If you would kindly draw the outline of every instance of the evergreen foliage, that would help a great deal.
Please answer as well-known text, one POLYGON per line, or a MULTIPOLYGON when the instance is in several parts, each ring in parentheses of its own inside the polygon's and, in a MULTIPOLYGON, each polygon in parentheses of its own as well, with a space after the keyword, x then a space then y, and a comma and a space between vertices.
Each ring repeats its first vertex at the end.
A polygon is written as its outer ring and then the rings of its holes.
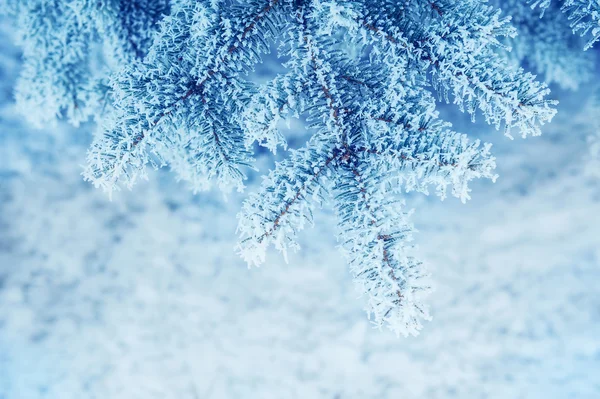
POLYGON ((477 177, 492 178, 495 164, 488 145, 472 142, 440 120, 429 88, 474 116, 479 111, 488 122, 510 134, 515 129, 523 136, 540 134, 540 126, 554 116, 553 102, 546 99, 547 88, 521 69, 506 68, 504 59, 495 53, 501 37, 514 35, 514 30, 496 9, 475 1, 410 1, 400 4, 394 1, 325 1, 257 0, 249 1, 179 1, 173 4, 171 14, 162 20, 146 59, 123 69, 112 81, 116 107, 90 151, 86 178, 111 192, 121 184, 130 187, 145 174, 145 165, 168 165, 197 191, 208 188, 213 182, 223 189, 242 188, 255 142, 273 151, 287 145, 277 123, 289 117, 305 117, 312 135, 305 147, 295 149, 265 177, 260 192, 250 195, 239 215, 240 253, 252 266, 262 263, 270 244, 284 253, 298 248, 296 234, 313 221, 314 206, 331 200, 339 216, 340 240, 358 286, 367 298, 367 309, 377 326, 386 325, 397 333, 416 334, 421 326, 419 319, 430 317, 420 298, 430 287, 422 264, 411 255, 410 241, 413 229, 398 197, 404 191, 427 191, 431 185, 443 199, 449 186, 454 197, 469 199, 468 181, 477 177), (287 71, 261 87, 254 86, 245 76, 276 43, 287 71))
POLYGON ((0 12, 14 17, 17 25, 17 40, 23 49, 23 70, 15 91, 16 99, 22 114, 35 124, 41 126, 63 116, 76 125, 99 113, 103 102, 108 94, 107 77, 109 72, 144 56, 149 46, 154 26, 163 13, 168 12, 167 0, 3 0, 0 4, 0 12))
MULTIPOLYGON (((23 108, 43 108, 34 114, 42 123, 64 113, 74 123, 99 114, 100 130, 89 152, 85 178, 110 192, 123 186, 130 188, 146 174, 146 166, 168 166, 196 191, 209 189, 215 183, 221 190, 243 190, 247 171, 253 168, 256 147, 287 150, 285 159, 265 176, 259 191, 248 196, 238 217, 240 241, 236 251, 251 265, 261 265, 270 245, 284 253, 298 249, 297 233, 313 222, 314 207, 330 202, 338 215, 340 244, 375 325, 386 326, 398 334, 417 334, 429 312, 421 300, 430 287, 424 265, 414 257, 410 242, 414 231, 401 196, 413 190, 427 194, 432 187, 443 200, 449 193, 465 202, 470 196, 469 182, 476 178, 494 179, 495 160, 489 146, 455 131, 439 117, 435 99, 452 102, 474 119, 477 114, 510 137, 515 131, 524 137, 537 135, 556 113, 546 85, 519 67, 506 67, 505 42, 517 34, 509 19, 496 8, 479 0, 352 0, 174 0, 102 1, 80 0, 8 0, 18 20, 26 64, 16 98, 23 108), (274 47, 286 70, 267 83, 256 85, 248 75, 274 47), (302 148, 289 149, 279 125, 290 118, 305 119, 310 137, 302 148), (99 113, 100 99, 109 96, 111 105, 99 113), (104 60, 95 62, 97 45, 104 47, 104 60), (115 72, 107 85, 106 67, 115 72)), ((547 67, 548 78, 560 75, 547 67)))
POLYGON ((534 7, 538 6, 543 10, 552 9, 558 2, 562 11, 567 15, 570 22, 570 26, 574 32, 587 37, 587 42, 584 49, 587 50, 593 46, 595 42, 600 39, 600 0, 528 0, 534 7))
POLYGON ((493 0, 492 4, 502 10, 503 14, 511 17, 511 22, 517 30, 518 35, 505 41, 510 48, 503 54, 517 65, 522 65, 542 75, 546 84, 555 83, 566 89, 576 89, 582 84, 589 82, 594 75, 595 61, 596 55, 592 52, 581 52, 586 43, 583 38, 573 34, 568 17, 561 8, 560 2, 553 2, 548 4, 542 13, 539 9, 531 6, 530 2, 523 0, 493 0))

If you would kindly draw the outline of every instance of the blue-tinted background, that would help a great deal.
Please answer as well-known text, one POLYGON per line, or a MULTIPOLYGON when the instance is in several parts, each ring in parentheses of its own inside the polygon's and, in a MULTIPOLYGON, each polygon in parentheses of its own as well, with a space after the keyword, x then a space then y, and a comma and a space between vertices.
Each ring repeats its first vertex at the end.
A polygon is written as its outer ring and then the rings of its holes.
MULTIPOLYGON (((3 31, 0 50, 0 399, 61 398, 102 398, 106 399, 293 398, 461 398, 600 398, 600 173, 595 173, 587 139, 598 127, 598 115, 585 106, 594 88, 591 84, 577 92, 554 90, 552 97, 560 99, 559 113, 542 137, 511 141, 482 123, 473 124, 453 107, 442 106, 444 114, 459 130, 493 143, 500 177, 497 183, 475 181, 470 203, 409 196, 407 202, 414 209, 421 256, 427 261, 438 290, 429 299, 434 317, 418 338, 397 338, 389 332, 371 329, 343 259, 336 248, 334 221, 328 208, 316 216, 317 226, 303 233, 303 251, 291 257, 288 265, 274 252, 265 267, 250 270, 234 253, 236 217, 243 195, 232 195, 225 203, 220 193, 193 194, 167 171, 158 171, 132 192, 119 192, 110 203, 105 194, 82 181, 80 174, 94 126, 75 128, 64 125, 37 130, 27 126, 14 110, 12 88, 19 69, 19 54, 3 31)), ((261 73, 271 73, 274 67, 267 62, 261 73)), ((248 188, 252 190, 258 180, 256 173, 248 188)))

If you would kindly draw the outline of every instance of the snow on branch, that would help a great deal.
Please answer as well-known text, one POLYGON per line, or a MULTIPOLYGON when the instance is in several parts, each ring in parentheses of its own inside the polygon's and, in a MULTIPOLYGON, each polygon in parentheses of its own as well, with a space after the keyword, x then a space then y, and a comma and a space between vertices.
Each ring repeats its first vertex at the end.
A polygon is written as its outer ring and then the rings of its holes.
POLYGON ((560 2, 553 2, 541 12, 539 8, 532 8, 528 2, 523 0, 493 0, 489 2, 499 8, 503 15, 511 17, 511 24, 516 28, 517 36, 507 37, 502 41, 508 48, 500 49, 500 53, 517 67, 524 65, 543 77, 546 84, 555 83, 566 89, 574 90, 593 79, 595 68, 595 55, 591 52, 581 52, 585 44, 584 39, 574 35, 569 25, 568 17, 561 9, 560 2))
POLYGON ((299 248, 298 233, 312 222, 315 206, 331 202, 338 215, 339 240, 373 323, 405 335, 416 334, 429 315, 422 301, 430 286, 424 266, 411 254, 412 227, 398 197, 411 190, 428 194, 430 187, 443 199, 450 193, 464 202, 470 198, 469 183, 476 178, 495 179, 495 161, 488 144, 472 141, 440 119, 432 92, 474 116, 479 112, 487 122, 509 133, 516 129, 524 136, 538 135, 557 112, 546 85, 520 68, 507 66, 504 40, 516 34, 508 18, 481 0, 350 0, 183 0, 89 1, 29 0, 22 3, 6 0, 21 11, 26 60, 25 80, 40 79, 40 84, 27 86, 31 93, 21 97, 22 103, 53 104, 47 109, 54 114, 80 112, 100 94, 110 102, 100 117, 100 129, 88 153, 85 178, 108 191, 131 186, 146 176, 146 168, 168 166, 197 192, 216 184, 221 190, 244 189, 247 170, 253 168, 255 143, 274 152, 281 146, 287 157, 265 176, 259 191, 248 196, 238 217, 240 242, 236 249, 251 266, 263 263, 270 245, 285 254, 299 248), (92 46, 99 34, 108 39, 119 67, 108 82, 94 79, 91 66, 92 46), (248 76, 273 48, 282 59, 285 71, 266 84, 257 84, 248 76), (290 150, 285 136, 277 127, 290 117, 307 121, 307 144, 290 150), (39 57, 31 55, 40 42, 42 50, 39 57), (51 7, 46 16, 42 7, 51 7))
POLYGON ((366 309, 376 327, 386 326, 396 334, 417 335, 422 327, 420 319, 430 320, 428 309, 421 301, 423 296, 430 291, 430 282, 421 262, 413 257, 407 244, 412 240, 413 227, 407 220, 409 215, 402 212, 401 204, 393 200, 389 193, 381 189, 384 176, 372 168, 368 162, 363 162, 364 156, 359 156, 341 163, 339 167, 335 185, 333 189, 335 206, 339 221, 342 248, 349 260, 350 269, 358 289, 367 299, 366 309))
POLYGON ((118 187, 119 182, 130 187, 134 182, 129 176, 139 175, 146 162, 139 162, 130 167, 136 170, 131 174, 119 173, 123 158, 129 156, 125 151, 117 154, 110 151, 116 140, 131 143, 127 148, 137 151, 146 146, 130 145, 134 143, 159 143, 157 154, 163 163, 170 165, 179 177, 190 182, 194 190, 206 190, 214 179, 223 190, 235 187, 241 191, 245 177, 241 167, 250 166, 252 159, 245 147, 240 117, 254 90, 239 76, 240 72, 249 71, 260 59, 260 55, 269 52, 268 40, 277 34, 284 5, 281 0, 266 1, 259 1, 222 7, 218 3, 189 1, 181 2, 163 22, 145 61, 120 73, 113 84, 113 89, 118 95, 114 110, 121 124, 127 123, 131 116, 139 121, 131 126, 108 127, 98 136, 89 155, 90 160, 98 160, 85 174, 86 178, 110 191, 118 187))
POLYGON ((499 128, 503 125, 505 133, 510 137, 510 129, 517 128, 523 137, 541 134, 540 126, 550 121, 557 111, 553 108, 557 103, 546 98, 550 91, 545 84, 536 81, 534 76, 518 68, 507 68, 505 59, 496 54, 495 48, 502 46, 500 41, 502 37, 515 35, 515 31, 509 24, 510 18, 500 18, 500 10, 472 1, 457 2, 445 0, 437 0, 432 2, 416 1, 414 8, 390 5, 383 8, 369 1, 362 2, 363 14, 356 22, 362 26, 362 31, 355 29, 355 39, 369 45, 377 46, 377 53, 381 55, 383 62, 388 64, 406 59, 429 76, 432 83, 442 97, 447 98, 450 93, 459 108, 475 117, 476 109, 480 110, 487 122, 499 128))
MULTIPOLYGON (((582 36, 588 36, 588 40, 584 48, 586 50, 592 47, 600 38, 600 0, 560 0, 561 10, 567 15, 570 22, 570 26, 574 33, 578 33, 582 36)), ((557 1, 547 0, 529 0, 533 7, 538 6, 544 10, 549 8, 557 1)))
POLYGON ((16 23, 16 39, 23 49, 23 71, 17 83, 15 94, 20 111, 29 120, 39 126, 56 121, 64 116, 70 122, 76 125, 99 113, 107 96, 106 71, 115 71, 134 60, 141 59, 145 56, 158 20, 169 10, 167 0, 106 0, 102 1, 82 0, 24 0, 20 1, 4 0, 8 2, 0 10, 0 14, 7 13, 16 23), (100 60, 107 59, 106 65, 100 60))
MULTIPOLYGON (((262 95, 269 117, 261 113, 255 126, 262 131, 261 141, 278 143, 276 124, 271 122, 290 110, 304 113, 316 132, 306 147, 291 151, 289 159, 278 164, 264 180, 259 192, 250 195, 238 216, 240 240, 238 251, 251 266, 264 263, 267 248, 272 245, 286 256, 288 250, 298 250, 297 234, 308 223, 312 225, 314 206, 331 200, 339 216, 339 239, 346 254, 358 288, 366 296, 367 310, 377 327, 386 326, 399 335, 417 334, 421 327, 421 320, 429 318, 426 306, 420 302, 430 287, 423 265, 410 254, 413 228, 393 194, 414 190, 427 192, 427 186, 434 185, 439 196, 445 197, 448 186, 452 186, 452 194, 464 201, 469 198, 468 181, 482 177, 494 179, 495 159, 488 153, 491 146, 469 141, 466 136, 451 131, 448 124, 438 120, 435 102, 405 55, 398 58, 402 62, 379 62, 348 58, 330 37, 319 35, 324 2, 315 2, 315 7, 303 6, 298 9, 295 17, 297 33, 289 35, 290 59, 287 64, 297 74, 294 87, 289 76, 278 76, 262 95), (289 104, 303 104, 296 108, 289 104)), ((256 100, 252 113, 246 116, 258 115, 260 101, 256 100)), ((338 14, 343 16, 344 9, 337 9, 338 14)))

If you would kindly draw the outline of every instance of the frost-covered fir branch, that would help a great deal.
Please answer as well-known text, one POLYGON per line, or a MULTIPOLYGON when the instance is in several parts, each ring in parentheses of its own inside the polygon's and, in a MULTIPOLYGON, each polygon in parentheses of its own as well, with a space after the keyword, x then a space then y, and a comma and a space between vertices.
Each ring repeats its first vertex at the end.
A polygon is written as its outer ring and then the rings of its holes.
MULTIPOLYGON (((427 307, 420 301, 429 288, 422 264, 411 256, 408 243, 414 230, 392 197, 394 192, 416 190, 427 192, 428 185, 434 185, 439 195, 445 197, 448 184, 453 186, 452 194, 464 200, 468 198, 468 180, 479 177, 493 178, 494 160, 490 155, 488 146, 468 142, 466 137, 448 130, 447 125, 437 120, 434 100, 425 89, 423 75, 430 65, 415 69, 406 53, 393 60, 375 44, 380 42, 381 28, 373 29, 351 9, 345 16, 343 7, 332 10, 335 5, 316 2, 298 9, 296 32, 290 31, 288 67, 295 73, 278 78, 263 97, 260 92, 250 109, 260 109, 262 104, 269 105, 266 113, 251 112, 246 127, 251 131, 260 126, 277 137, 274 121, 280 113, 306 114, 316 132, 306 148, 291 151, 290 159, 279 164, 264 181, 261 191, 249 198, 239 216, 240 253, 251 264, 262 264, 268 246, 273 245, 284 253, 298 248, 296 233, 313 220, 313 207, 328 195, 338 213, 342 246, 347 255, 358 287, 367 298, 367 310, 377 326, 386 325, 398 334, 417 334, 421 327, 420 319, 428 318, 427 307), (372 32, 375 37, 363 43, 374 47, 367 61, 347 59, 328 35, 323 35, 323 29, 331 30, 334 24, 354 35, 358 44, 366 40, 359 35, 372 32), (328 20, 334 14, 337 20, 328 20)), ((384 38, 384 46, 397 45, 389 37, 384 38)))
POLYGON ((502 10, 503 15, 510 16, 512 25, 517 29, 518 36, 505 39, 506 44, 511 47, 503 54, 517 65, 525 65, 536 73, 541 74, 547 84, 555 83, 566 89, 576 89, 581 85, 591 80, 594 74, 596 56, 595 52, 582 52, 585 42, 581 37, 572 34, 567 15, 561 9, 561 4, 555 1, 547 5, 542 14, 538 8, 532 8, 528 0, 494 0, 490 3, 502 10))
MULTIPOLYGON (((269 51, 269 40, 284 40, 282 55, 309 51, 296 42, 299 33, 294 28, 294 9, 299 3, 287 0, 269 2, 256 1, 242 5, 236 2, 181 2, 174 6, 174 12, 163 23, 148 57, 143 63, 137 63, 118 75, 113 85, 117 98, 116 118, 121 126, 109 126, 92 147, 87 178, 111 191, 121 182, 129 187, 150 160, 148 152, 140 151, 146 141, 160 141, 165 151, 155 151, 156 164, 170 163, 180 177, 191 180, 195 189, 204 189, 212 179, 221 186, 242 187, 243 167, 251 161, 243 142, 247 144, 254 139, 236 129, 244 118, 240 110, 245 109, 254 89, 239 74, 251 70, 262 53, 269 51), (229 142, 233 151, 230 159, 216 157, 223 142, 229 142), (180 154, 177 166, 168 160, 173 151, 184 152, 186 161, 182 163, 180 154), (200 137, 213 143, 212 151, 204 151, 206 146, 195 144, 200 137), (210 128, 212 121, 219 118, 224 130, 210 128), (115 154, 110 148, 124 148, 123 154, 115 154), (134 163, 122 162, 126 158, 136 159, 134 163), (219 132, 228 132, 227 137, 219 132)), ((330 40, 323 46, 328 50, 339 42, 339 34, 344 30, 364 54, 369 47, 372 61, 384 65, 410 63, 414 79, 429 79, 442 95, 452 94, 460 107, 474 114, 478 108, 487 120, 497 126, 504 124, 506 129, 517 128, 525 135, 540 133, 540 125, 551 118, 554 112, 546 98, 547 89, 521 70, 504 68, 504 61, 492 51, 498 43, 497 36, 513 32, 505 20, 500 20, 497 12, 476 2, 462 2, 458 6, 448 0, 435 3, 414 1, 405 8, 396 6, 394 2, 347 2, 343 3, 310 1, 311 18, 320 20, 321 26, 314 28, 316 36, 330 40)), ((286 65, 291 72, 279 84, 286 85, 287 101, 295 101, 293 93, 302 90, 304 71, 311 66, 293 59, 286 65)), ((323 87, 328 67, 324 66, 320 79, 323 87)), ((270 110, 273 125, 280 110, 270 110)), ((271 144, 283 142, 280 136, 270 139, 271 144)), ((284 112, 290 105, 280 104, 284 112)))
POLYGON ((506 130, 518 129, 523 136, 540 134, 540 125, 550 120, 555 113, 546 87, 519 69, 507 69, 495 50, 499 37, 514 32, 496 11, 477 2, 413 1, 400 8, 394 2, 258 0, 250 2, 185 1, 174 3, 171 15, 163 19, 147 57, 123 70, 112 82, 116 100, 114 112, 90 150, 86 178, 110 191, 122 184, 130 187, 144 172, 146 165, 168 165, 182 178, 190 181, 194 189, 205 189, 214 181, 222 188, 243 188, 244 168, 253 164, 251 151, 254 141, 274 151, 280 146, 286 148, 285 138, 277 128, 278 122, 290 117, 305 117, 313 134, 306 147, 295 149, 264 179, 261 191, 250 195, 239 215, 240 253, 250 264, 262 264, 270 244, 284 253, 298 248, 296 234, 313 221, 313 206, 332 201, 339 216, 340 239, 359 288, 367 299, 367 309, 375 324, 406 335, 417 333, 428 310, 421 300, 429 287, 423 265, 410 254, 411 224, 393 197, 411 189, 426 193, 431 185, 443 199, 449 185, 453 195, 465 201, 469 196, 468 182, 475 177, 493 178, 495 164, 488 147, 450 130, 438 117, 428 86, 474 115, 478 109, 487 121, 506 130), (288 71, 260 88, 243 78, 271 47, 275 43, 288 71))
POLYGON ((382 190, 381 185, 385 186, 385 177, 368 162, 364 162, 359 158, 341 166, 336 171, 336 178, 333 190, 340 229, 339 240, 346 256, 359 291, 367 294, 367 309, 375 324, 380 326, 385 322, 396 333, 416 335, 421 328, 420 319, 430 320, 427 307, 422 303, 422 295, 430 290, 428 277, 421 262, 412 256, 409 242, 412 240, 413 226, 407 220, 409 215, 403 212, 401 204, 394 200, 386 190, 382 190))
MULTIPOLYGON (((424 266, 415 258, 410 242, 414 231, 401 200, 404 192, 417 191, 427 194, 432 187, 442 199, 450 193, 465 202, 470 196, 469 182, 476 178, 494 179, 495 160, 488 145, 468 139, 439 118, 433 93, 509 134, 538 135, 556 112, 547 87, 519 68, 508 66, 497 50, 516 32, 500 11, 477 0, 353 0, 172 0, 169 14, 156 23, 141 23, 134 11, 145 10, 116 1, 54 0, 55 14, 40 19, 49 26, 58 26, 71 43, 80 43, 81 50, 71 53, 60 40, 44 42, 41 58, 57 71, 76 71, 65 67, 65 54, 80 57, 72 63, 82 70, 69 78, 51 113, 79 109, 84 102, 73 98, 100 92, 86 87, 95 81, 91 45, 103 33, 119 68, 105 89, 110 91, 113 104, 102 116, 101 128, 90 149, 84 177, 109 192, 146 177, 146 166, 168 166, 195 190, 204 190, 215 184, 223 190, 243 189, 247 170, 253 168, 253 148, 256 143, 274 152, 280 147, 288 151, 284 160, 265 176, 260 191, 249 196, 239 215, 239 252, 250 265, 262 264, 270 245, 284 253, 298 249, 297 233, 313 221, 314 207, 331 202, 338 216, 339 239, 357 286, 366 299, 366 308, 376 327, 386 326, 398 334, 417 334, 429 313, 422 301, 430 286, 424 266), (276 48, 286 71, 264 85, 257 85, 247 78, 263 55, 276 48), (286 138, 277 126, 292 117, 306 120, 310 137, 304 147, 287 150, 286 138), (68 7, 82 4, 76 12, 68 7)), ((50 4, 50 0, 29 1, 28 18, 45 14, 33 5, 50 4)), ((32 28, 23 42, 41 39, 32 28)), ((47 91, 57 92, 54 82, 47 91)))
POLYGON ((539 6, 543 10, 550 8, 555 3, 560 3, 561 9, 568 17, 570 21, 570 26, 575 34, 577 33, 588 38, 584 48, 586 50, 592 47, 600 38, 600 0, 529 0, 533 7, 539 6))
POLYGON ((0 12, 7 14, 15 19, 17 40, 23 49, 23 70, 15 90, 17 103, 22 113, 36 125, 42 125, 64 116, 72 123, 77 124, 97 114, 107 95, 106 79, 109 72, 144 56, 149 46, 156 23, 164 13, 168 12, 168 0, 4 0, 0 12))
POLYGON ((540 134, 539 125, 550 119, 555 112, 551 108, 552 102, 545 99, 548 91, 545 85, 538 83, 533 76, 517 68, 506 68, 506 61, 495 53, 495 48, 501 45, 499 38, 515 35, 514 28, 509 25, 507 18, 501 18, 498 10, 475 1, 458 2, 446 0, 438 1, 412 0, 405 6, 394 1, 376 2, 363 1, 361 13, 357 20, 362 27, 362 31, 356 32, 355 37, 366 44, 375 46, 378 53, 384 54, 384 63, 399 62, 406 59, 431 77, 431 82, 441 96, 447 99, 451 96, 460 109, 468 112, 474 117, 477 110, 481 111, 487 122, 499 128, 503 123, 508 136, 512 128, 518 128, 523 136, 540 134))
POLYGON ((146 148, 150 148, 158 163, 168 163, 179 177, 191 182, 194 190, 206 189, 214 179, 221 188, 236 187, 242 190, 245 177, 242 167, 251 165, 252 159, 245 145, 240 123, 240 116, 254 89, 240 76, 240 72, 248 72, 260 59, 260 55, 269 51, 269 43, 280 31, 290 6, 284 1, 273 0, 226 4, 222 2, 196 1, 182 1, 174 5, 172 13, 162 21, 153 46, 145 60, 123 70, 113 81, 112 87, 117 97, 112 123, 108 124, 93 145, 89 155, 89 167, 85 174, 86 178, 110 191, 118 187, 118 181, 131 186, 139 175, 143 175, 145 164, 154 162, 146 148))

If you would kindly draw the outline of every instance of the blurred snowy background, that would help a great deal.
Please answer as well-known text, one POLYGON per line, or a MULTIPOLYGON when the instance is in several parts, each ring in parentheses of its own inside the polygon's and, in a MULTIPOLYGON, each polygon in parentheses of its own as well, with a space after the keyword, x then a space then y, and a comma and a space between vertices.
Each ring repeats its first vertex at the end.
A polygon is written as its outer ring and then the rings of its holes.
POLYGON ((559 113, 541 138, 510 141, 483 124, 471 124, 467 117, 449 109, 445 116, 460 130, 494 143, 500 179, 496 183, 475 181, 470 203, 409 196, 408 204, 419 209, 414 218, 422 257, 427 261, 438 290, 429 298, 434 318, 417 338, 398 339, 392 333, 371 329, 343 259, 337 250, 331 212, 322 210, 316 227, 304 232, 303 251, 291 257, 288 265, 273 252, 266 267, 251 270, 234 254, 236 217, 242 197, 233 195, 224 203, 220 193, 193 194, 167 171, 152 172, 150 180, 131 191, 116 194, 111 203, 103 192, 82 181, 81 172, 93 129, 91 124, 77 129, 65 126, 36 130, 27 126, 15 112, 12 90, 19 68, 19 53, 3 31, 0 55, 0 399, 70 398, 174 398, 178 399, 241 398, 381 398, 600 398, 600 178, 588 174, 588 137, 598 116, 584 109, 593 88, 574 92, 553 90, 553 97, 560 99, 559 113))

